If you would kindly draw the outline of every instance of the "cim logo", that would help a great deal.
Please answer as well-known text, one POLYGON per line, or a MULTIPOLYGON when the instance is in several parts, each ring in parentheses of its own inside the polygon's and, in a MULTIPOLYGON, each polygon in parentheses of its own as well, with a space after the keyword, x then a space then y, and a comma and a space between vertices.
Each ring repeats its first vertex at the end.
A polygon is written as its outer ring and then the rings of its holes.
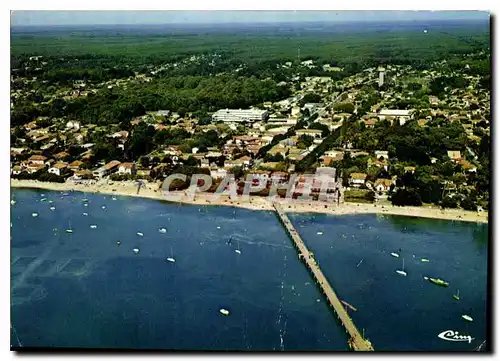
POLYGON ((451 330, 441 332, 438 336, 438 337, 444 340, 449 341, 459 342, 468 341, 468 343, 472 343, 470 342, 475 339, 468 335, 460 335, 459 332, 451 330))

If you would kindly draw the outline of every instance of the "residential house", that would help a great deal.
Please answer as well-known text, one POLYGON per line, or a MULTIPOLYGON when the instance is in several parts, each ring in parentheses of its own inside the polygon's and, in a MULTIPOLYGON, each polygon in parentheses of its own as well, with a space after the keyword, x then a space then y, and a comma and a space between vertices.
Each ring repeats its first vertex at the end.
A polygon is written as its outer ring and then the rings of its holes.
POLYGON ((351 173, 350 177, 349 178, 349 185, 355 187, 359 187, 364 185, 367 177, 367 174, 363 173, 351 173))
POLYGON ((461 158, 461 154, 459 150, 450 150, 446 152, 448 153, 447 154, 450 159, 455 161, 459 161, 461 158))
POLYGON ((367 166, 368 168, 372 167, 376 167, 385 169, 387 172, 388 168, 388 163, 386 159, 381 160, 374 158, 370 158, 367 162, 367 166))
POLYGON ((394 182, 390 179, 384 179, 380 178, 375 181, 374 186, 375 191, 380 192, 385 192, 389 191, 391 186, 393 183, 394 182))
POLYGON ((93 173, 89 170, 84 169, 82 170, 78 170, 74 173, 73 178, 73 179, 77 180, 88 179, 92 179, 93 177, 93 173))
POLYGON ((130 162, 123 162, 125 163, 121 163, 118 168, 118 173, 120 174, 124 174, 135 175, 136 173, 136 167, 134 163, 130 162))
POLYGON ((377 150, 373 153, 375 153, 375 157, 378 159, 380 159, 382 157, 385 159, 389 159, 389 156, 388 151, 377 150))
POLYGON ((37 164, 31 163, 26 166, 26 171, 31 174, 36 172, 45 168, 45 165, 43 164, 37 164))
POLYGON ((48 172, 56 175, 61 176, 68 171, 68 164, 63 162, 58 162, 48 169, 48 172))
POLYGON ((66 124, 66 128, 68 129, 72 129, 79 130, 81 126, 79 122, 75 121, 68 121, 66 124))
POLYGON ((23 169, 22 168, 21 166, 17 165, 16 165, 12 167, 11 172, 12 175, 17 175, 21 173, 23 169))
POLYGON ((28 160, 29 163, 36 165, 44 165, 48 158, 42 155, 32 155, 28 160))
POLYGON ((83 162, 79 160, 75 160, 69 164, 68 168, 73 171, 76 171, 80 169, 84 163, 83 162))
POLYGON ((64 160, 70 156, 71 155, 66 152, 62 152, 55 154, 54 157, 56 160, 64 160))
POLYGON ((404 172, 406 173, 410 173, 414 174, 414 173, 416 169, 416 167, 412 166, 405 166, 404 168, 404 172))
POLYGON ((374 128, 375 125, 377 121, 378 120, 374 118, 371 118, 363 120, 364 123, 366 128, 374 128))

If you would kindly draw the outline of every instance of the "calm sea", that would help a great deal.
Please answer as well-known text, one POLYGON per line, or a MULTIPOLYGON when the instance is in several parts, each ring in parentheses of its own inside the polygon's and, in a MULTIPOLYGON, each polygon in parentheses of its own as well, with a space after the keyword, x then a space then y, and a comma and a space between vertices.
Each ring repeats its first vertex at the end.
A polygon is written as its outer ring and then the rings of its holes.
MULTIPOLYGON (((170 204, 155 200, 73 192, 65 196, 58 192, 35 190, 13 190, 12 196, 17 202, 11 209, 11 346, 205 350, 347 350, 347 337, 304 266, 300 262, 290 241, 274 213, 214 206, 206 207, 170 204), (229 310, 229 316, 221 315, 220 309, 229 310)), ((487 258, 488 226, 471 223, 371 215, 336 216, 306 214, 289 216, 341 298, 358 309, 350 312, 358 328, 371 340, 376 350, 473 350, 486 339, 487 258), (448 329, 475 338, 471 343, 440 340, 437 335, 448 329), (441 288, 424 280, 423 276, 442 278, 450 283, 450 288, 441 288), (403 258, 406 277, 396 274, 394 270, 403 268, 403 258), (463 321, 461 314, 473 316, 474 322, 463 321), (390 252, 399 252, 400 258, 391 257, 390 252), (459 289, 460 301, 452 299, 459 289)))

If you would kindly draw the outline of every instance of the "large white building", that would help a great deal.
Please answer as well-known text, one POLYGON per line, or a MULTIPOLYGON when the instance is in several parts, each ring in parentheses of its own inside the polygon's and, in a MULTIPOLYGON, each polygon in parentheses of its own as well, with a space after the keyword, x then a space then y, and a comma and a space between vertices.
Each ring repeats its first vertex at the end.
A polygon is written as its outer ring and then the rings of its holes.
POLYGON ((254 109, 222 109, 215 112, 212 116, 212 120, 215 122, 220 122, 218 121, 235 123, 263 121, 267 119, 269 115, 266 110, 254 109))

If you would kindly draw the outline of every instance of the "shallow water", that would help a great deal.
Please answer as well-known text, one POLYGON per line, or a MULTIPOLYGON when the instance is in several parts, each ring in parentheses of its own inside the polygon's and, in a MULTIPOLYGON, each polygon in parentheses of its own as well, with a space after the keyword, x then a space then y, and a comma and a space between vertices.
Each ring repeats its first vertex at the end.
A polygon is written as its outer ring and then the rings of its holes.
MULTIPOLYGON (((11 311, 13 328, 11 345, 72 347, 207 350, 347 350, 347 338, 306 269, 300 262, 290 240, 272 212, 219 207, 181 206, 153 200, 95 194, 71 193, 62 199, 60 193, 36 190, 14 190, 12 196, 18 203, 11 207, 11 311), (230 316, 220 314, 221 307, 230 310, 230 316), (83 206, 82 198, 89 198, 89 206, 83 206), (175 258, 175 263, 166 261, 167 256, 175 258), (64 232, 69 226, 74 230, 71 234, 64 232), (163 227, 167 229, 166 235, 157 230, 163 227), (47 200, 41 203, 42 192, 47 200), (32 212, 40 213, 33 219, 32 212)), ((485 300, 486 292, 487 226, 458 222, 364 215, 338 217, 322 215, 291 215, 290 217, 341 298, 357 307, 358 311, 351 314, 359 329, 364 331, 377 350, 413 350, 472 349, 484 340, 486 332, 485 300), (473 343, 442 341, 436 335, 448 328, 472 335, 473 343), (450 282, 450 288, 439 288, 423 280, 422 275, 443 278, 450 282), (398 276, 394 271, 400 267, 404 255, 407 277, 398 276), (464 311, 474 318, 474 323, 468 323, 459 317, 464 311), (461 300, 457 302, 451 296, 460 287, 461 300), (398 260, 389 255, 396 251, 402 255, 398 260), (417 262, 422 257, 429 258, 429 263, 417 262)))

